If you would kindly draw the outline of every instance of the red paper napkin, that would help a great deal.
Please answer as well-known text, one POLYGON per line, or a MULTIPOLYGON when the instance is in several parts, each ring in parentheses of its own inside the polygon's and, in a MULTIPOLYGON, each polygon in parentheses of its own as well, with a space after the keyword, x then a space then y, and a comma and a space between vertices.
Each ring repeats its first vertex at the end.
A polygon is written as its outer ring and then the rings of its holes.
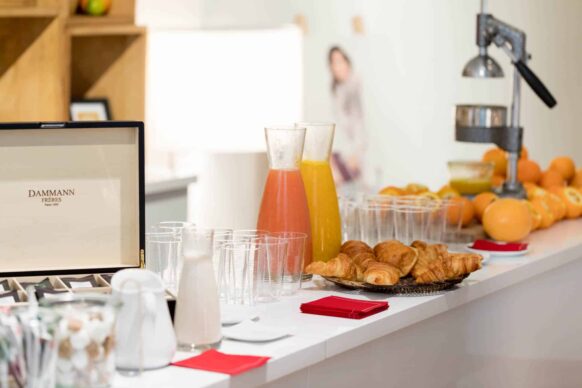
POLYGON ((388 302, 384 301, 370 301, 346 298, 335 296, 329 296, 310 302, 302 304, 300 308, 303 313, 331 316, 354 319, 361 319, 388 309, 388 302))
POLYGON ((226 354, 213 349, 211 349, 197 356, 173 363, 174 366, 183 367, 227 374, 232 375, 236 375, 261 366, 265 364, 271 357, 239 355, 226 354))
POLYGON ((488 240, 476 240, 471 247, 471 248, 479 250, 492 251, 507 252, 527 250, 528 244, 526 243, 500 243, 488 240))

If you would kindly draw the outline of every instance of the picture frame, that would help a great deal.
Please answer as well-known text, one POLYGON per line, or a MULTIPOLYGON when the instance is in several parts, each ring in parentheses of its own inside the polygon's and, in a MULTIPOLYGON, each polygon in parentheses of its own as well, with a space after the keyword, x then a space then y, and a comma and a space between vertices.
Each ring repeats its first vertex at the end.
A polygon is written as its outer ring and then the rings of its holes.
POLYGON ((97 98, 93 99, 75 99, 71 101, 69 109, 70 119, 72 121, 107 121, 112 120, 111 111, 110 111, 108 99, 104 98, 97 98))

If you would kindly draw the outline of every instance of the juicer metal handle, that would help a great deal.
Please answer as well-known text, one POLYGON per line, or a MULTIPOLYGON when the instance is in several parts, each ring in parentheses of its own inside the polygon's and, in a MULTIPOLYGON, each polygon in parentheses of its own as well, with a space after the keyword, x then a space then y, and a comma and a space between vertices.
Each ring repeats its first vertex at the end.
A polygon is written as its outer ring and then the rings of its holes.
POLYGON ((553 108, 557 103, 557 102, 550 92, 542 82, 535 74, 523 61, 519 60, 519 61, 514 62, 514 64, 521 75, 525 80, 528 84, 538 96, 549 108, 553 108))

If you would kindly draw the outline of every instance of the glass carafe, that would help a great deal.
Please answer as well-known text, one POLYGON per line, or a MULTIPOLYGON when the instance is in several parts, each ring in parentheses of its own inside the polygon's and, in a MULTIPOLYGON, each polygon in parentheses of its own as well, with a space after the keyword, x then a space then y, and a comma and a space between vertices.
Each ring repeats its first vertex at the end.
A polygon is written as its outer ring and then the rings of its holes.
POLYGON ((306 250, 304 260, 304 267, 311 263, 312 255, 311 234, 309 212, 304 184, 301 176, 300 167, 305 137, 305 128, 266 128, 265 132, 268 152, 269 168, 258 219, 257 228, 273 233, 280 232, 299 232, 307 234, 306 250))
POLYGON ((341 224, 337 193, 330 165, 330 159, 335 127, 333 123, 297 123, 296 127, 306 128, 306 134, 301 169, 301 173, 305 186, 309 209, 313 246, 313 260, 326 261, 337 256, 341 245, 341 224))
POLYGON ((179 290, 176 305, 174 320, 175 333, 179 348, 186 351, 195 350, 202 350, 218 346, 222 338, 221 329, 220 308, 218 290, 212 261, 213 253, 214 231, 191 228, 183 229, 182 238, 183 266, 179 286, 179 290))

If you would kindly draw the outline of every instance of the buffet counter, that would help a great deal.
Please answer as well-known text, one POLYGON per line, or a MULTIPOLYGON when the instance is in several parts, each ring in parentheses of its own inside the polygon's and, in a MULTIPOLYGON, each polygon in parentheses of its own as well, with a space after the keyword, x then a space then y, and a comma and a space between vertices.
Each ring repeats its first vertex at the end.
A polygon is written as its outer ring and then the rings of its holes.
MULTIPOLYGON (((259 305, 261 324, 290 328, 296 334, 281 340, 267 343, 249 343, 224 340, 219 349, 227 353, 256 355, 272 357, 266 366, 232 378, 226 375, 176 367, 145 372, 139 377, 116 376, 114 387, 244 387, 248 386, 309 387, 399 386, 466 387, 541 387, 554 386, 567 387, 582 386, 582 302, 582 220, 562 222, 548 230, 534 233, 530 238, 531 252, 524 256, 513 258, 492 258, 484 267, 465 280, 459 288, 434 296, 410 297, 388 297, 384 295, 342 290, 318 278, 306 284, 300 293, 276 303, 259 305), (303 314, 299 310, 299 304, 330 295, 346 295, 355 298, 389 301, 390 308, 386 311, 361 320, 355 320, 303 314)), ((178 353, 174 360, 186 359, 192 354, 178 353)))

